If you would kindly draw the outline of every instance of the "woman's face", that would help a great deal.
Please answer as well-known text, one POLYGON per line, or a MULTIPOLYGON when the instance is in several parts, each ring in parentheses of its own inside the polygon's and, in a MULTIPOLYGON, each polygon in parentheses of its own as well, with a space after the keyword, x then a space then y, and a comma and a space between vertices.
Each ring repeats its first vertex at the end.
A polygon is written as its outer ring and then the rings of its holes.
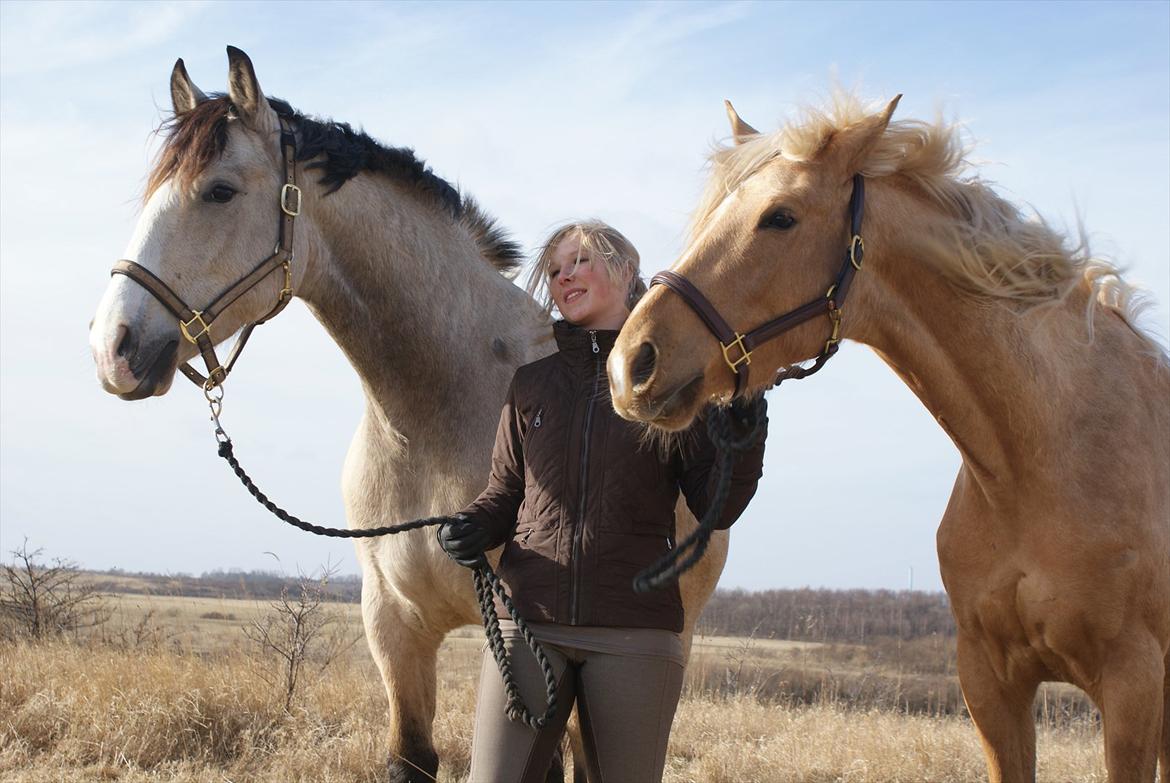
POLYGON ((626 303, 629 281, 614 282, 606 269, 604 259, 592 259, 587 251, 581 251, 578 237, 572 235, 562 240, 553 252, 548 269, 550 294, 558 310, 567 321, 587 329, 620 329, 629 313, 626 303), (580 251, 580 263, 576 262, 580 251))

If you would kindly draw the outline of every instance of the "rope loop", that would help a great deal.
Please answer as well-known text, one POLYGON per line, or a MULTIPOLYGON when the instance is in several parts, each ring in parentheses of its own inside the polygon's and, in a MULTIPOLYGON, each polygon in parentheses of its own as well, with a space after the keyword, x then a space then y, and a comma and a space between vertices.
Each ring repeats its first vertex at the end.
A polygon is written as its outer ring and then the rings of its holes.
POLYGON ((633 589, 640 594, 664 587, 675 581, 701 559, 705 552, 728 499, 732 474, 738 454, 754 446, 762 434, 765 418, 759 406, 741 409, 746 415, 740 416, 739 427, 733 426, 731 408, 715 408, 708 414, 706 422, 709 436, 717 451, 714 466, 718 476, 710 505, 694 531, 677 545, 636 576, 633 581, 633 589))
POLYGON ((497 663, 504 684, 507 701, 506 712, 509 719, 522 723, 538 731, 546 726, 556 712, 557 706, 557 682, 555 672, 546 654, 526 623, 522 619, 497 574, 486 563, 474 571, 474 579, 489 646, 497 663), (512 671, 492 594, 499 597, 508 614, 517 626, 525 642, 540 666, 546 684, 546 707, 544 713, 538 716, 531 713, 524 703, 512 671))

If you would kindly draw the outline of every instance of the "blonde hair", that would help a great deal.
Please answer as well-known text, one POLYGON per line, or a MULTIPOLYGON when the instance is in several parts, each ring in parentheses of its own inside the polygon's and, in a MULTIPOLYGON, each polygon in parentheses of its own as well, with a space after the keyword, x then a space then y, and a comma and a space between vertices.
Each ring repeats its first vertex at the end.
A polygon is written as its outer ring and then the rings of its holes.
POLYGON ((553 254, 562 241, 571 238, 577 238, 579 247, 576 264, 587 254, 591 259, 603 261, 607 273, 612 281, 620 284, 628 275, 630 282, 625 305, 631 310, 646 291, 646 285, 640 276, 640 256, 633 244, 621 232, 604 222, 596 219, 566 223, 554 230, 540 248, 535 263, 527 281, 526 290, 541 303, 547 313, 552 311, 553 303, 548 283, 548 270, 553 254))

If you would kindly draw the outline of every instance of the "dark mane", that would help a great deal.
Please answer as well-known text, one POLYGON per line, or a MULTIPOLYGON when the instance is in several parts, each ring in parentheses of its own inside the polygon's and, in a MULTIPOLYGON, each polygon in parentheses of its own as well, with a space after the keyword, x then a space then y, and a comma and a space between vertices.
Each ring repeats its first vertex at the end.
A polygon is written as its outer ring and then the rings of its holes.
MULTIPOLYGON (((338 190, 351 178, 364 171, 379 173, 414 189, 416 193, 468 229, 484 257, 502 274, 511 278, 523 263, 523 250, 471 197, 462 194, 446 180, 436 174, 409 149, 384 146, 362 131, 355 131, 349 124, 311 118, 298 112, 283 100, 269 97, 269 103, 277 114, 290 120, 298 132, 297 160, 314 160, 305 167, 323 172, 318 180, 328 195, 338 190)), ((234 115, 234 109, 227 95, 216 94, 201 102, 188 113, 169 117, 158 130, 166 135, 163 146, 149 175, 145 193, 147 199, 166 181, 173 178, 185 187, 222 154, 226 146, 228 122, 234 115)))

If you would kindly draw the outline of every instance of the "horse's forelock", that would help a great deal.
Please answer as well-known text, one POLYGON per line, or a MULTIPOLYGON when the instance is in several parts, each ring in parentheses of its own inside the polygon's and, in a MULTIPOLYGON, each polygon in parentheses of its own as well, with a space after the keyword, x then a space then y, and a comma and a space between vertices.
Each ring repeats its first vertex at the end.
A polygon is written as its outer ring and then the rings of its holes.
POLYGON ((214 95, 186 112, 169 116, 157 130, 164 135, 163 145, 148 176, 143 200, 148 200, 163 183, 172 179, 181 187, 186 187, 215 160, 222 155, 227 143, 228 120, 231 115, 231 101, 224 95, 214 95))
MULTIPOLYGON (((814 160, 840 131, 865 121, 882 110, 880 105, 867 105, 851 93, 838 90, 831 95, 826 108, 803 106, 794 120, 775 132, 758 134, 738 144, 716 146, 709 157, 710 178, 692 220, 692 237, 727 195, 761 170, 771 160, 781 155, 788 160, 802 162, 814 160)), ((902 173, 916 178, 943 202, 953 199, 945 185, 966 167, 965 152, 957 128, 939 123, 932 124, 914 120, 902 120, 891 123, 869 153, 860 172, 870 178, 902 173)))

